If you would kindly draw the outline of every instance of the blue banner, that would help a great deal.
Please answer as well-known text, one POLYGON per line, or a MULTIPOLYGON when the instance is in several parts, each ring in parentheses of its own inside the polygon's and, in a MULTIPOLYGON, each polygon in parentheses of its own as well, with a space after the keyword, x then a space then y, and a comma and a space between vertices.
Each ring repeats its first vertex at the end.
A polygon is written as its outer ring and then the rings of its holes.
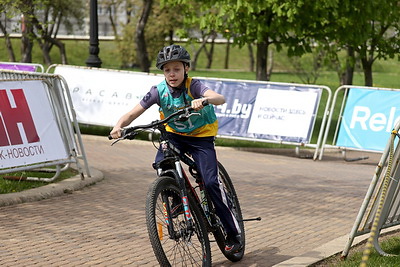
POLYGON ((321 92, 321 88, 315 88, 288 84, 262 83, 228 80, 223 80, 201 79, 203 83, 213 90, 225 96, 226 104, 215 107, 216 114, 219 121, 219 129, 218 134, 224 136, 231 136, 281 141, 304 143, 309 143, 315 119, 321 92))
POLYGON ((368 150, 383 151, 387 143, 395 123, 399 120, 400 112, 399 106, 400 102, 400 95, 399 91, 392 91, 371 89, 351 88, 348 95, 342 117, 338 136, 336 144, 338 146, 368 150))

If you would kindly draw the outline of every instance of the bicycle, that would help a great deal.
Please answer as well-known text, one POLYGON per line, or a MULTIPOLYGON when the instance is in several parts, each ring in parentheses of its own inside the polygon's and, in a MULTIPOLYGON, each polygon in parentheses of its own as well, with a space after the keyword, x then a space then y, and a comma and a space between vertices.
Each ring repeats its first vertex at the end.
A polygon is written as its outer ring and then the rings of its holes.
POLYGON ((196 169, 196 164, 188 154, 181 154, 177 148, 168 140, 165 124, 174 121, 184 121, 199 114, 189 107, 180 110, 161 120, 157 120, 149 124, 125 128, 122 132, 122 137, 115 140, 112 144, 125 139, 132 140, 140 132, 147 130, 159 131, 159 137, 160 147, 164 155, 164 159, 158 163, 157 170, 158 177, 151 185, 148 191, 146 203, 146 222, 150 241, 156 258, 161 266, 211 266, 211 249, 209 236, 211 232, 219 248, 226 258, 233 262, 240 261, 244 255, 245 247, 245 238, 244 221, 255 220, 261 220, 261 218, 243 220, 238 198, 231 179, 222 164, 218 161, 219 179, 225 190, 228 202, 232 212, 236 218, 241 231, 240 236, 241 248, 238 252, 231 254, 225 252, 225 242, 226 234, 223 226, 215 212, 215 209, 205 189, 200 176, 196 169), (194 180, 193 184, 186 173, 188 172, 194 180), (181 163, 186 163, 186 170, 181 163))

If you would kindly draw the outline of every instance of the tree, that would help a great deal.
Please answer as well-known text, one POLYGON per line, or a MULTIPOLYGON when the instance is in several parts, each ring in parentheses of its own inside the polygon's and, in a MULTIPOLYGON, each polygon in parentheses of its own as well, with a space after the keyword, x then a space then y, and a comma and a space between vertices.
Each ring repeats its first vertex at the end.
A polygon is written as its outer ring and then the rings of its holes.
POLYGON ((173 44, 176 36, 176 30, 178 27, 178 25, 182 25, 182 17, 185 15, 173 9, 165 8, 160 5, 160 1, 158 0, 153 2, 152 11, 150 14, 146 27, 146 45, 150 60, 153 62, 161 48, 167 45, 173 44))
POLYGON ((360 39, 351 40, 350 44, 360 56, 361 61, 364 73, 365 86, 373 86, 372 65, 376 59, 383 59, 392 58, 400 52, 400 37, 397 35, 400 30, 400 7, 398 1, 388 0, 383 2, 379 1, 369 1, 366 6, 364 2, 360 3, 364 12, 357 19, 353 17, 359 24, 360 34, 360 39))
POLYGON ((126 68, 131 67, 137 65, 135 43, 134 37, 135 35, 135 28, 137 23, 137 19, 140 9, 139 0, 102 0, 98 3, 104 6, 107 11, 109 20, 114 34, 115 39, 118 49, 118 54, 120 58, 122 63, 121 68, 126 68))
POLYGON ((240 1, 234 0, 218 0, 220 1, 207 0, 195 1, 200 4, 200 9, 193 9, 191 5, 192 0, 164 0, 164 3, 171 5, 183 4, 187 7, 184 10, 185 13, 195 10, 202 14, 195 16, 192 11, 186 18, 198 20, 202 30, 212 30, 223 34, 227 39, 232 38, 234 44, 242 47, 246 45, 255 43, 257 48, 256 55, 256 78, 259 80, 269 80, 271 74, 268 70, 267 66, 268 58, 268 50, 270 45, 275 44, 279 50, 289 35, 293 22, 293 17, 302 7, 302 2, 294 1, 288 1, 284 2, 277 0, 244 0, 240 1))
POLYGON ((82 28, 84 15, 84 2, 81 0, 71 0, 67 2, 62 0, 53 0, 51 1, 44 1, 39 5, 37 10, 32 12, 30 21, 34 26, 37 33, 35 37, 38 42, 43 54, 45 64, 53 64, 49 53, 54 45, 58 47, 60 51, 61 60, 62 64, 68 64, 65 48, 65 46, 61 41, 56 38, 61 24, 64 24, 69 32, 72 32, 73 26, 75 24, 82 28))
POLYGON ((329 53, 336 63, 341 62, 338 55, 341 51, 345 52, 345 62, 341 67, 337 68, 342 72, 339 76, 342 83, 351 84, 356 61, 360 59, 364 73, 364 81, 366 86, 373 86, 372 65, 376 59, 381 59, 392 58, 400 52, 400 38, 397 33, 400 31, 400 6, 396 0, 381 1, 339 0, 322 0, 324 1, 307 2, 297 21, 302 22, 298 24, 303 30, 303 34, 324 47, 329 53))
POLYGON ((150 62, 146 47, 145 30, 146 24, 152 8, 153 0, 143 0, 143 6, 141 14, 139 19, 137 23, 135 36, 136 42, 136 50, 138 61, 140 67, 143 72, 150 72, 150 62))
POLYGON ((21 40, 21 62, 29 63, 32 62, 32 55, 33 43, 35 36, 34 29, 34 25, 33 21, 35 16, 34 13, 35 12, 34 5, 36 5, 36 1, 34 4, 34 0, 28 0, 24 1, 16 1, 15 4, 17 9, 22 13, 21 18, 21 31, 22 35, 21 40))
MULTIPOLYGON (((215 37, 215 33, 211 32, 212 33, 201 31, 200 32, 200 44, 196 49, 193 45, 193 49, 191 60, 191 69, 195 71, 197 67, 197 62, 199 58, 201 52, 204 50, 206 54, 207 60, 208 58, 207 68, 211 68, 213 53, 213 48, 215 37), (206 47, 208 41, 211 36, 211 47, 209 52, 206 47)), ((189 43, 195 42, 198 38, 196 37, 191 37, 186 35, 184 36, 189 37, 189 43)))
POLYGON ((214 31, 213 30, 210 34, 211 39, 210 48, 208 51, 207 47, 204 47, 204 48, 206 55, 207 59, 207 63, 206 67, 207 69, 211 69, 213 59, 213 55, 214 51, 215 40, 217 36, 217 33, 214 31))
POLYGON ((29 63, 32 62, 32 54, 33 44, 34 32, 32 20, 33 12, 33 0, 28 0, 24 2, 16 1, 18 8, 22 13, 21 22, 21 30, 22 34, 21 41, 21 62, 29 63))
POLYGON ((0 21, 0 29, 2 32, 5 38, 5 42, 6 46, 9 56, 9 61, 14 62, 16 61, 15 54, 13 50, 11 40, 8 32, 5 25, 0 21))
POLYGON ((9 61, 14 62, 16 61, 16 59, 9 33, 7 29, 7 22, 8 18, 11 18, 16 15, 15 9, 11 6, 11 4, 4 1, 0 3, 0 15, 4 18, 4 22, 0 21, 0 29, 3 34, 5 38, 5 43, 9 57, 9 61))
POLYGON ((315 84, 321 72, 323 66, 323 62, 325 58, 325 50, 321 49, 320 47, 316 47, 315 51, 311 53, 311 56, 306 58, 305 56, 301 57, 295 56, 291 57, 291 64, 295 71, 295 72, 302 82, 306 84, 315 84))
MULTIPOLYGON (((81 26, 83 24, 84 10, 84 0, 72 0, 67 2, 62 0, 17 0, 13 1, 7 0, 1 0, 0 5, 7 10, 12 10, 14 14, 21 13, 21 31, 22 35, 21 42, 21 62, 32 62, 32 49, 35 41, 38 42, 42 50, 44 61, 47 64, 51 64, 50 51, 54 45, 60 49, 60 53, 63 64, 67 64, 66 54, 64 44, 57 39, 58 30, 61 24, 65 25, 67 29, 72 32, 73 25, 81 26)), ((9 46, 9 53, 12 48, 9 46)), ((6 27, 1 31, 6 31, 6 27)))
POLYGON ((173 31, 178 38, 186 39, 191 48, 190 55, 191 53, 191 69, 196 71, 197 65, 197 61, 202 51, 204 51, 207 58, 207 64, 206 68, 211 68, 212 63, 215 40, 217 36, 217 32, 212 29, 200 29, 199 24, 203 15, 201 11, 201 2, 197 1, 189 0, 184 3, 180 3, 180 1, 174 1, 170 2, 161 0, 161 10, 178 10, 181 12, 174 12, 172 18, 175 18, 174 23, 171 24, 173 31), (200 42, 199 46, 193 44, 196 42, 200 42), (210 40, 210 46, 208 49, 207 44, 210 40))
POLYGON ((135 0, 102 0, 101 3, 107 10, 118 46, 118 51, 123 63, 122 68, 135 66, 139 66, 142 71, 148 72, 150 67, 150 62, 152 62, 160 49, 168 43, 172 44, 175 31, 178 25, 182 24, 181 19, 182 15, 170 9, 161 8, 158 0, 152 2, 150 9, 143 1, 135 0), (141 67, 140 61, 143 60, 144 55, 147 55, 145 61, 145 68, 141 67), (125 16, 118 16, 125 10, 125 16), (148 16, 146 21, 144 15, 148 16), (138 49, 140 46, 140 53, 138 49))

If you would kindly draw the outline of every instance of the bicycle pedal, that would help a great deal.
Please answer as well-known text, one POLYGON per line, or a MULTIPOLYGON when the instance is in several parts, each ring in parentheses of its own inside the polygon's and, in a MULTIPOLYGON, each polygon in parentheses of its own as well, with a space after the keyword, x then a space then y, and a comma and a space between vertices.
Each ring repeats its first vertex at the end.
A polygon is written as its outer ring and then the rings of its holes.
POLYGON ((252 221, 261 221, 261 217, 257 217, 255 218, 244 219, 240 220, 243 222, 252 221))

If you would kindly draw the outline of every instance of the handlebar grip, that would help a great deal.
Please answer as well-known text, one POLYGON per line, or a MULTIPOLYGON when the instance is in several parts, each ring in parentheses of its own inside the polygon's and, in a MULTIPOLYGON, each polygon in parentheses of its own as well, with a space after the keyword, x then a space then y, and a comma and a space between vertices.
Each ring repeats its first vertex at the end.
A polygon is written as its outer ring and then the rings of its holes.
MULTIPOLYGON (((127 133, 126 130, 127 129, 122 129, 121 132, 121 136, 123 136, 127 133)), ((108 135, 108 139, 111 140, 114 138, 110 135, 108 135)))
MULTIPOLYGON (((208 104, 209 106, 209 103, 207 99, 203 100, 202 103, 203 107, 207 106, 208 104)), ((194 109, 190 107, 186 109, 190 112, 193 112, 194 110, 194 109)))

